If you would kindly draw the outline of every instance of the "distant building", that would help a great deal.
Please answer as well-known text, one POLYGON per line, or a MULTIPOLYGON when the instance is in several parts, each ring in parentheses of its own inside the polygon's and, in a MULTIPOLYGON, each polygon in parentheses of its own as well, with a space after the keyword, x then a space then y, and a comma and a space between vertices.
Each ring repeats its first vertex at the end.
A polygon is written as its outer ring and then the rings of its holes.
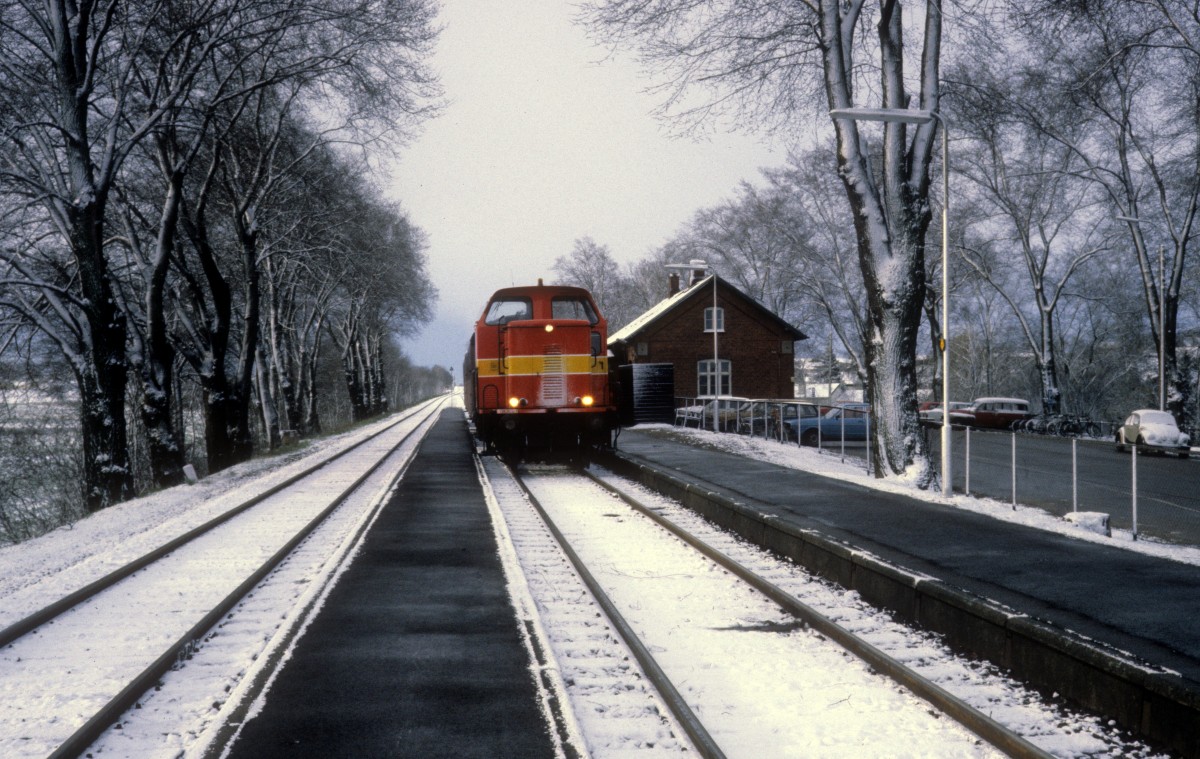
POLYGON ((824 404, 834 404, 852 402, 861 402, 865 399, 862 387, 846 382, 830 383, 808 383, 796 385, 796 397, 814 401, 824 404))
POLYGON ((806 339, 806 335, 714 273, 706 275, 704 262, 693 261, 690 286, 681 290, 679 274, 670 274, 668 297, 608 337, 615 364, 671 363, 674 367, 676 397, 734 396, 754 398, 793 398, 795 341, 806 339), (714 332, 716 336, 716 358, 714 364, 714 332))

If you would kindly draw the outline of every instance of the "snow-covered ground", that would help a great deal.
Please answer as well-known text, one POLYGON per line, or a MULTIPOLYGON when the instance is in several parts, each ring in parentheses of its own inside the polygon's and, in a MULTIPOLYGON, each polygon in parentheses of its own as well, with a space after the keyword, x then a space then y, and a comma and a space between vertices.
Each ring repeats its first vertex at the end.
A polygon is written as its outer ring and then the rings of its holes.
MULTIPOLYGON (((931 707, 882 677, 819 634, 804 629, 772 603, 603 490, 567 471, 533 468, 526 481, 605 590, 697 712, 717 742, 730 757, 889 756, 953 757, 998 755, 996 751, 948 719, 933 716, 931 707)), ((487 461, 486 468, 519 567, 517 595, 528 592, 539 611, 541 624, 592 757, 679 756, 678 728, 665 735, 670 722, 633 663, 540 522, 499 465, 487 461)), ((1055 756, 1149 756, 1153 753, 1097 718, 1072 712, 1011 681, 989 665, 955 656, 933 636, 909 629, 847 592, 714 527, 693 513, 650 491, 600 472, 647 505, 855 633, 1055 756)))
MULTIPOLYGON (((424 414, 413 414, 353 454, 321 468, 320 483, 280 493, 62 617, 0 650, 0 757, 43 757, 80 727, 95 711, 182 635, 362 473, 365 467, 430 419, 424 414)), ((319 605, 319 599, 342 567, 406 460, 414 454, 424 431, 418 431, 279 567, 181 658, 170 673, 91 748, 91 755, 125 757, 175 756, 204 747, 264 663, 275 658, 319 605)), ((308 447, 307 455, 290 456, 272 468, 260 460, 217 475, 194 487, 183 486, 109 509, 66 529, 0 551, 0 626, 5 626, 244 501, 315 463, 324 462, 360 440, 398 421, 394 418, 308 447)))
MULTIPOLYGON (((372 519, 367 507, 305 543, 312 557, 301 558, 263 584, 163 680, 162 686, 92 748, 96 756, 145 757, 202 756, 229 715, 245 707, 251 684, 283 659, 354 552, 356 533, 372 519)), ((260 492, 320 458, 330 456, 372 431, 372 427, 327 440, 285 457, 258 460, 210 477, 196 485, 177 488, 105 510, 79 523, 25 543, 0 549, 0 628, 39 607, 51 597, 73 590, 125 561, 195 526, 250 494, 260 492)), ((540 581, 567 600, 566 614, 582 615, 584 626, 558 639, 558 664, 565 679, 569 663, 575 668, 569 678, 582 695, 577 730, 586 731, 599 756, 639 756, 682 752, 679 729, 654 705, 655 697, 636 684, 627 656, 587 606, 571 606, 578 600, 554 569, 526 569, 521 589, 514 585, 514 605, 519 609, 540 581), (606 715, 602 728, 587 724, 596 711, 606 715)), ((660 433, 685 435, 747 455, 860 481, 865 486, 906 489, 903 485, 876 481, 833 457, 762 441, 666 427, 660 433)), ((1058 721, 1052 750, 1062 756, 1146 754, 1137 744, 1121 746, 1085 719, 1068 718, 1052 710, 1045 728, 1058 721)), ((948 502, 1091 539, 1106 540, 1038 511, 1019 510, 1014 517, 1008 504, 989 506, 985 500, 958 498, 948 502)), ((933 724, 923 739, 892 745, 887 753, 898 756, 963 755, 951 745, 984 754, 971 743, 944 743, 947 727, 933 724)), ((52 720, 59 718, 56 703, 37 700, 40 694, 8 692, 4 683, 0 691, 6 705, 25 698, 29 708, 52 720)), ((0 736, 0 756, 42 756, 44 751, 23 752, 19 726, 0 736)), ((1200 552, 1128 540, 1130 550, 1165 551, 1173 558, 1200 563, 1200 552)), ((834 739, 818 734, 800 755, 863 755, 842 745, 837 751, 820 741, 834 739)), ((900 636, 900 647, 916 657, 927 656, 928 641, 907 638, 888 629, 883 636, 900 636)), ((774 696, 772 672, 761 672, 751 686, 759 690, 766 706, 774 696)), ((826 705, 833 710, 874 698, 849 689, 826 705)), ((754 625, 768 618, 768 613, 755 607, 733 614, 754 625)), ((95 630, 79 644, 96 652, 102 651, 104 633, 95 630)), ((975 675, 984 689, 999 686, 991 671, 980 667, 975 675)), ((857 727, 849 735, 877 743, 880 737, 857 727)), ((526 600, 524 606, 549 614, 547 602, 526 600)), ((875 626, 874 618, 854 616, 860 626, 875 626)), ((377 488, 368 500, 374 503, 388 495, 377 488)), ((633 594, 646 579, 630 578, 633 594)), ((563 567, 563 560, 550 557, 548 566, 563 567)), ((506 542, 500 549, 516 555, 516 549, 506 542)), ((717 661, 723 653, 718 649, 707 656, 717 661)), ((617 569, 615 577, 628 576, 631 571, 617 569)), ((820 715, 804 714, 804 721, 817 720, 820 715)), ((496 527, 502 537, 510 526, 496 527)), ((631 554, 650 550, 639 546, 631 554)))

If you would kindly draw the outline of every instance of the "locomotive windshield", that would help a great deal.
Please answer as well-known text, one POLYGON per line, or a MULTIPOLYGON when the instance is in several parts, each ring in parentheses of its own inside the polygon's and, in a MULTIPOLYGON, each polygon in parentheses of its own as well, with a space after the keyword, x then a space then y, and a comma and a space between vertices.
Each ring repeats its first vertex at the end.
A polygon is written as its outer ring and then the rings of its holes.
POLYGON ((533 318, 532 305, 530 298, 503 298, 494 300, 490 303, 485 319, 485 323, 490 326, 502 325, 514 320, 528 320, 533 318))
POLYGON ((586 320, 593 325, 599 321, 598 315, 589 301, 585 299, 576 297, 553 297, 552 302, 552 319, 586 320))

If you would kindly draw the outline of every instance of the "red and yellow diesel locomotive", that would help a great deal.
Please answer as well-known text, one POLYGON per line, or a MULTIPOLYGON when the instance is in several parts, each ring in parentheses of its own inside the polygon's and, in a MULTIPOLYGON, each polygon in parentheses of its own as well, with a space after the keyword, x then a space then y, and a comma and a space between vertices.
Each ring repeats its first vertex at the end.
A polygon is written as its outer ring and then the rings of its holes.
POLYGON ((537 286, 504 288, 494 293, 477 323, 465 357, 463 373, 466 408, 476 427, 476 433, 490 451, 512 459, 541 461, 580 458, 593 448, 609 445, 617 422, 616 400, 609 378, 607 351, 607 324, 588 291, 577 287, 543 285, 539 278, 537 286))

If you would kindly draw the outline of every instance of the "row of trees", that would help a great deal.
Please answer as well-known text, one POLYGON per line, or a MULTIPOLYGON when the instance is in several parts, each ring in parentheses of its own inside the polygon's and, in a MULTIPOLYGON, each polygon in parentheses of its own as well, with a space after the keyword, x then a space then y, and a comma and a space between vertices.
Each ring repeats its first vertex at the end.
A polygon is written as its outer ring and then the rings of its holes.
MULTIPOLYGON (((794 151, 789 167, 764 172, 764 186, 741 186, 729 202, 700 212, 676 238, 622 275, 649 264, 658 283, 665 259, 705 258, 755 296, 815 336, 833 332, 862 377, 880 422, 873 430, 872 449, 882 475, 910 472, 926 483, 933 475, 915 412, 920 385, 941 383, 940 318, 940 251, 931 213, 942 204, 930 173, 939 168, 935 132, 949 124, 951 143, 951 365, 959 394, 1021 390, 1026 373, 1013 368, 1030 362, 1044 409, 1103 413, 1128 400, 1160 345, 1165 358, 1170 407, 1186 422, 1193 383, 1178 346, 1182 307, 1188 302, 1184 276, 1200 192, 1200 20, 1183 0, 1020 0, 958 4, 881 0, 876 5, 838 0, 710 0, 706 2, 593 0, 584 20, 600 39, 636 50, 657 75, 665 118, 688 130, 729 123, 772 129, 812 146, 794 151), (829 110, 854 108, 921 109, 939 116, 919 124, 832 119, 829 110), (919 376, 920 353, 937 358, 931 377, 919 376), (1155 250, 1161 248, 1166 271, 1160 286, 1155 250)), ((584 239, 572 258, 584 258, 604 248, 584 239)), ((637 289, 629 279, 617 289, 630 298, 637 289)), ((581 267, 564 258, 561 274, 581 267)))
POLYGON ((387 392, 382 363, 387 340, 427 320, 435 294, 425 274, 423 234, 369 182, 368 151, 395 145, 436 106, 437 86, 425 65, 434 36, 431 4, 425 0, 49 0, 43 3, 0 0, 0 349, 0 353, 52 343, 73 375, 82 416, 80 441, 86 505, 91 511, 128 498, 138 487, 128 451, 144 444, 151 484, 163 487, 181 482, 183 462, 181 373, 199 384, 207 468, 215 472, 250 457, 255 414, 273 446, 285 428, 304 434, 319 430, 317 367, 327 341, 339 352, 354 417, 363 418, 385 408, 387 392), (130 419, 142 438, 131 440, 130 419))

